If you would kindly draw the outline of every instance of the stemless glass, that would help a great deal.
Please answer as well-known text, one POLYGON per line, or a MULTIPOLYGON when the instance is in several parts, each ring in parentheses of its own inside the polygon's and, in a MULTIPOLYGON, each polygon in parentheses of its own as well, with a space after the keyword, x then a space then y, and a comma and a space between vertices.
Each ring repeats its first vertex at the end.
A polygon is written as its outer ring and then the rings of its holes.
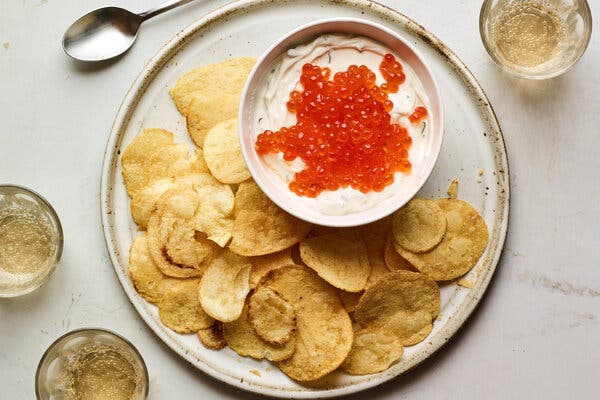
POLYGON ((62 255, 63 243, 63 231, 58 215, 51 205, 42 196, 27 188, 15 185, 0 185, 0 297, 13 297, 23 295, 31 292, 47 281, 54 271, 62 255))
POLYGON ((481 9, 479 23, 481 38, 486 49, 495 63, 504 70, 520 78, 537 79, 545 79, 557 76, 565 72, 575 64, 583 54, 589 42, 592 28, 592 19, 590 10, 586 0, 485 0, 481 9))
POLYGON ((89 398, 89 394, 80 393, 83 387, 86 391, 94 390, 95 398, 104 398, 116 400, 112 387, 102 380, 111 377, 117 380, 113 384, 122 385, 126 374, 121 370, 110 371, 122 363, 118 361, 124 359, 129 369, 126 379, 132 378, 136 385, 127 396, 128 400, 145 400, 148 395, 149 382, 147 369, 142 357, 133 344, 116 333, 101 328, 85 328, 72 331, 60 337, 50 345, 39 362, 36 373, 35 386, 37 400, 65 400, 89 398))

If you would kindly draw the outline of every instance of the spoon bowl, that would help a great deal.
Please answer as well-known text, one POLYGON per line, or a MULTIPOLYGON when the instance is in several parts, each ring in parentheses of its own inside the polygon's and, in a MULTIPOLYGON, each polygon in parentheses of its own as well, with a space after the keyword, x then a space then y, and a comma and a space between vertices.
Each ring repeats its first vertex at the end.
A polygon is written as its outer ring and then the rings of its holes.
POLYGON ((124 9, 116 7, 106 7, 91 12, 83 16, 73 23, 65 33, 63 39, 63 47, 66 53, 73 58, 83 61, 99 61, 114 58, 126 52, 133 44, 137 36, 143 17, 124 9))

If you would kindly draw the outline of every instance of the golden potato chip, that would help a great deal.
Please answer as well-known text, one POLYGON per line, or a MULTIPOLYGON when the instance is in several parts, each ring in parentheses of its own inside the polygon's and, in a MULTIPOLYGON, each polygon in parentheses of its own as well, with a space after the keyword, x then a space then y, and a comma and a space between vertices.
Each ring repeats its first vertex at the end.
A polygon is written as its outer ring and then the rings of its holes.
POLYGON ((133 242, 130 248, 129 259, 129 273, 136 291, 145 299, 149 302, 154 303, 158 302, 162 296, 159 284, 165 277, 160 270, 156 267, 149 254, 147 244, 147 239, 146 235, 136 237, 133 242))
POLYGON ((337 288, 337 293, 344 306, 348 313, 352 313, 355 309, 363 293, 364 292, 347 292, 337 288))
POLYGON ((176 179, 175 182, 182 187, 186 185, 190 187, 197 193, 198 199, 198 209, 194 217, 195 228, 199 231, 206 233, 208 239, 216 243, 221 247, 225 246, 231 237, 233 226, 233 220, 232 215, 234 204, 234 194, 229 186, 218 181, 208 173, 194 173, 176 179))
POLYGON ((205 138, 208 131, 217 124, 230 119, 237 118, 238 110, 241 94, 241 88, 239 93, 216 93, 210 96, 203 95, 198 92, 189 104, 188 111, 186 118, 188 133, 197 146, 203 147, 205 138))
POLYGON ((336 233, 341 230, 341 228, 318 225, 313 224, 308 235, 308 236, 313 237, 319 236, 336 233))
POLYGON ((248 318, 256 333, 264 340, 272 344, 285 345, 295 333, 296 325, 296 319, 294 307, 273 290, 267 287, 260 287, 250 296, 248 304, 248 318))
POLYGON ((236 191, 237 193, 238 187, 240 185, 236 184, 228 184, 228 185, 231 189, 235 196, 236 191))
POLYGON ((352 323, 337 294, 335 289, 322 279, 311 269, 303 266, 286 266, 270 271, 260 283, 258 287, 268 287, 276 292, 295 308, 296 316, 296 350, 290 358, 277 363, 281 370, 292 379, 299 381, 313 381, 338 368, 349 353, 352 341, 352 323))
POLYGON ((201 147, 195 148, 195 153, 191 160, 190 173, 210 173, 208 167, 204 158, 203 151, 201 147))
POLYGON ((371 268, 366 287, 370 287, 384 275, 388 273, 389 271, 385 263, 385 249, 386 239, 390 232, 391 228, 391 218, 386 218, 360 227, 359 231, 365 243, 371 268))
MULTIPOLYGON (((164 178, 156 180, 140 191, 136 195, 132 197, 130 209, 133 219, 141 229, 145 229, 149 219, 151 211, 159 197, 167 190, 173 188, 177 185, 183 183, 191 185, 198 185, 197 180, 198 176, 209 177, 204 179, 206 185, 218 186, 216 185, 223 185, 211 176, 203 158, 201 149, 196 149, 196 154, 190 161, 189 169, 182 167, 177 170, 177 174, 172 178, 164 178)), ((231 192, 229 202, 229 208, 233 208, 233 192, 231 192)))
POLYGON ((158 292, 161 299, 165 292, 171 288, 180 284, 180 282, 185 281, 186 281, 193 278, 175 278, 164 275, 164 277, 158 284, 158 292))
POLYGON ((216 125, 209 130, 204 140, 203 151, 204 158, 210 171, 215 178, 223 183, 234 184, 240 183, 249 179, 250 175, 243 157, 238 136, 237 122, 237 118, 233 118, 216 125))
POLYGON ((457 198, 458 192, 458 183, 459 183, 457 179, 454 179, 450 184, 447 190, 447 193, 450 198, 455 199, 457 198))
MULTIPOLYGON (((381 261, 371 261, 370 263, 371 267, 371 271, 367 280, 366 288, 370 287, 383 277, 390 272, 386 266, 384 261, 382 257, 381 261)), ((373 257, 370 255, 370 260, 373 257)))
POLYGON ((155 181, 151 184, 135 194, 131 199, 130 208, 132 217, 140 229, 146 229, 152 210, 161 195, 166 191, 175 187, 175 184, 172 178, 164 178, 155 181))
POLYGON ((128 194, 132 197, 156 180, 176 176, 190 169, 190 162, 188 158, 188 148, 182 144, 175 144, 173 140, 173 133, 160 129, 147 129, 140 133, 127 147, 123 153, 121 160, 123 176, 128 194))
POLYGON ((226 60, 221 62, 196 68, 188 72, 178 80, 174 88, 170 90, 171 95, 180 113, 185 116, 189 114, 189 110, 192 99, 198 96, 201 96, 208 99, 217 97, 224 94, 239 95, 242 91, 248 76, 256 61, 254 58, 236 58, 226 60))
POLYGON ((199 330, 197 334, 200 341, 204 347, 214 350, 219 350, 223 348, 227 345, 223 335, 223 328, 222 323, 216 321, 211 327, 199 330))
POLYGON ((245 299, 250 289, 249 282, 249 277, 251 265, 248 259, 233 253, 225 249, 221 254, 214 259, 210 264, 202 277, 200 287, 200 301, 205 311, 211 316, 217 320, 224 322, 229 322, 238 318, 241 314, 245 299))
POLYGON ((421 198, 414 198, 393 215, 392 231, 395 243, 412 252, 419 253, 429 251, 441 241, 446 231, 447 222, 444 213, 438 205, 432 200, 421 198))
POLYGON ((291 357, 295 350, 296 344, 296 339, 294 334, 285 345, 278 345, 269 343, 258 336, 248 319, 248 306, 245 305, 240 316, 237 320, 223 324, 223 335, 228 345, 237 353, 242 356, 249 356, 256 359, 261 359, 265 358, 271 361, 276 361, 285 359, 291 357))
POLYGON ((392 216, 388 216, 374 222, 364 225, 353 228, 357 230, 361 235, 367 244, 373 247, 381 246, 383 248, 386 239, 390 232, 392 228, 392 216))
POLYGON ((229 246, 232 251, 241 255, 250 256, 258 256, 277 252, 289 248, 304 238, 310 229, 310 224, 287 213, 275 205, 260 189, 252 180, 240 184, 235 196, 235 203, 234 211, 235 219, 232 234, 232 240, 229 246))
POLYGON ((191 333, 199 330, 208 328, 213 325, 214 321, 210 316, 205 313, 199 301, 198 295, 199 279, 190 279, 178 282, 178 284, 172 285, 166 290, 158 304, 159 310, 159 316, 162 322, 168 327, 178 333, 191 333))
POLYGON ((469 289, 473 287, 473 281, 466 279, 459 279, 456 283, 457 285, 465 288, 469 288, 469 289))
POLYGON ((300 253, 302 260, 322 278, 335 287, 350 292, 357 292, 365 289, 371 269, 365 244, 357 234, 353 231, 344 230, 337 233, 304 239, 300 244, 300 253))
POLYGON ((384 259, 387 267, 389 271, 403 270, 417 272, 417 270, 404 258, 396 251, 393 244, 393 240, 391 235, 387 238, 385 251, 384 255, 384 259))
POLYGON ((404 346, 413 345, 423 340, 429 333, 433 326, 433 322, 439 313, 440 303, 440 290, 434 281, 419 273, 399 270, 388 274, 364 292, 354 312, 355 320, 363 327, 375 327, 388 329, 398 336, 404 346))
POLYGON ((199 201, 197 193, 191 189, 174 188, 163 193, 157 202, 148 223, 148 247, 150 255, 156 266, 166 275, 178 278, 184 278, 200 276, 214 255, 215 249, 213 243, 207 240, 205 236, 196 230, 194 219, 198 209, 199 201))
POLYGON ((342 370, 352 375, 360 375, 371 374, 387 370, 391 364, 400 359, 403 353, 403 346, 399 339, 394 333, 384 329, 370 327, 355 332, 351 350, 341 367, 342 370))
POLYGON ((302 260, 300 255, 299 244, 300 243, 296 243, 290 248, 291 256, 292 260, 294 261, 293 264, 306 266, 302 260))
POLYGON ((252 267, 250 274, 250 284, 251 288, 255 288, 260 279, 267 273, 272 270, 282 266, 295 264, 291 255, 291 249, 289 248, 278 252, 260 256, 250 257, 250 260, 252 267))
POLYGON ((258 210, 265 212, 273 211, 277 206, 270 200, 253 180, 249 180, 239 184, 238 189, 235 194, 234 216, 237 216, 243 210, 247 211, 258 210))
POLYGON ((398 252, 421 272, 436 281, 445 281, 454 279, 463 275, 475 265, 483 253, 488 242, 488 231, 484 220, 472 206, 462 200, 452 199, 440 199, 435 200, 445 214, 448 224, 446 233, 441 243, 429 252, 417 254, 396 246, 398 252))

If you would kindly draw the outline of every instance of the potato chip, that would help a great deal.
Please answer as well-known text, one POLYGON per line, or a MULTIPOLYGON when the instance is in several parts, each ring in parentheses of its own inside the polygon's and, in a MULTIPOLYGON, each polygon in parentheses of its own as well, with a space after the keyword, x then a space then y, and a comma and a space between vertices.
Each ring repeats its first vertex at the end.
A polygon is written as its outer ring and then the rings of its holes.
POLYGON ((199 279, 190 279, 188 280, 183 280, 168 288, 164 293, 158 305, 159 309, 159 316, 162 322, 169 328, 178 333, 191 333, 199 330, 208 328, 213 325, 214 321, 210 316, 205 313, 199 301, 198 295, 199 279))
POLYGON ((232 234, 232 240, 229 246, 232 251, 241 255, 250 256, 258 256, 277 252, 289 248, 304 238, 310 229, 310 224, 287 213, 275 205, 258 187, 252 180, 240 184, 235 196, 235 203, 234 211, 235 219, 232 234))
POLYGON ((175 87, 170 90, 171 95, 179 112, 185 116, 189 114, 190 105, 193 98, 199 96, 209 99, 217 98, 224 94, 239 95, 242 91, 248 76, 256 61, 254 58, 236 58, 227 60, 217 63, 199 67, 188 72, 177 81, 175 87))
POLYGON ((190 162, 188 158, 188 148, 182 144, 175 144, 173 140, 173 133, 160 129, 147 129, 140 133, 127 147, 123 153, 121 159, 123 175, 128 194, 132 197, 156 180, 176 176, 190 169, 190 162))
POLYGON ((208 131, 217 124, 237 117, 239 104, 241 95, 241 88, 239 93, 217 93, 212 96, 206 96, 198 92, 189 104, 188 111, 186 118, 188 132, 191 138, 197 146, 203 147, 205 138, 208 131))
POLYGON ((368 289, 361 298, 354 312, 355 320, 363 327, 375 327, 388 329, 398 336, 404 346, 413 345, 423 340, 432 329, 434 319, 438 316, 440 305, 440 290, 434 281, 419 273, 399 270, 388 274, 368 289))
POLYGON ((341 367, 342 370, 352 375, 360 375, 371 374, 387 370, 391 364, 400 359, 403 353, 403 347, 398 337, 392 332, 385 329, 369 327, 355 332, 351 350, 341 367))
MULTIPOLYGON (((196 153, 193 158, 189 161, 189 168, 185 167, 178 168, 174 178, 164 178, 156 180, 140 191, 132 197, 130 208, 133 220, 137 223, 140 229, 146 229, 151 211, 159 197, 167 190, 173 188, 178 184, 185 182, 190 184, 194 183, 194 179, 189 178, 197 177, 199 173, 204 173, 204 176, 210 177, 210 183, 206 183, 215 186, 221 184, 211 176, 203 158, 201 149, 196 149, 196 153)), ((233 191, 229 196, 229 207, 232 208, 233 204, 233 191)), ((229 231, 226 241, 230 238, 231 225, 229 231)), ((229 224, 232 225, 232 220, 229 224)))
POLYGON ((337 233, 304 239, 300 244, 300 253, 302 260, 322 278, 335 287, 350 292, 357 292, 365 289, 371 269, 365 244, 358 235, 353 231, 344 230, 337 233))
POLYGON ((464 201, 455 199, 439 199, 435 200, 445 214, 448 224, 446 233, 441 243, 429 252, 418 254, 407 251, 400 247, 395 247, 398 252, 421 272, 436 281, 445 281, 454 279, 463 275, 475 265, 483 253, 488 242, 488 233, 486 225, 483 219, 473 207, 464 201))
POLYGON ((292 260, 294 261, 293 264, 306 266, 304 262, 302 260, 300 255, 299 244, 299 243, 293 245, 290 249, 291 255, 292 260))
POLYGON ((234 216, 237 216, 243 210, 249 211, 256 210, 261 210, 264 212, 268 212, 273 210, 278 207, 270 200, 253 180, 249 180, 239 184, 238 189, 235 194, 234 216))
MULTIPOLYGON (((371 286, 390 272, 386 266, 382 256, 382 259, 379 261, 371 261, 370 263, 371 267, 371 271, 367 280, 365 288, 367 288, 371 286)), ((369 259, 372 259, 372 256, 370 254, 369 259)))
POLYGON ((195 148, 195 153, 191 160, 190 173, 210 173, 209 169, 204 158, 203 151, 201 147, 195 148))
POLYGON ((258 287, 269 287, 279 294, 290 304, 294 307, 296 314, 296 350, 290 358, 277 363, 281 370, 292 379, 299 381, 313 381, 336 369, 343 361, 349 353, 352 341, 352 323, 337 294, 335 289, 323 280, 313 271, 309 268, 301 266, 285 266, 272 271, 264 277, 258 287))
POLYGON ((218 124, 211 128, 206 135, 203 147, 203 153, 207 166, 214 177, 223 183, 234 184, 240 183, 250 178, 250 173, 247 168, 242 153, 238 136, 237 122, 237 118, 233 118, 218 124))
POLYGON ((282 345, 288 342, 295 333, 296 325, 296 319, 294 307, 273 290, 267 287, 259 287, 250 297, 248 303, 248 318, 250 323, 258 335, 264 340, 270 343, 282 345))
POLYGON ((153 303, 157 303, 162 296, 159 284, 165 277, 160 270, 156 267, 149 254, 147 244, 147 238, 145 234, 137 237, 133 242, 130 248, 129 257, 129 273, 136 291, 145 299, 149 302, 153 303))
POLYGON ((135 194, 131 199, 130 208, 131 214, 134 221, 140 229, 146 229, 152 210, 161 195, 166 191, 175 187, 175 184, 172 178, 164 178, 155 181, 151 184, 135 194))
POLYGON ((174 188, 166 191, 159 199, 148 222, 148 247, 151 258, 159 269, 166 275, 178 278, 196 277, 200 276, 214 255, 215 249, 213 243, 207 240, 205 236, 197 231, 194 220, 199 204, 198 194, 191 189, 174 188))
POLYGON ((447 190, 447 193, 450 198, 455 199, 457 198, 458 192, 458 185, 459 183, 457 179, 454 179, 450 184, 447 190))
POLYGON ((473 288, 473 281, 472 281, 468 279, 460 279, 455 283, 459 286, 466 288, 473 288))
POLYGON ((412 252, 419 253, 429 251, 441 241, 446 231, 447 222, 444 213, 434 201, 428 199, 418 198, 414 198, 393 215, 392 231, 395 243, 412 252))
POLYGON ((158 282, 158 291, 161 297, 161 299, 165 292, 171 288, 180 284, 180 282, 185 281, 193 278, 175 278, 164 275, 164 278, 158 282))
POLYGON ((417 270, 404 258, 395 250, 393 243, 393 239, 391 235, 387 238, 385 251, 384 255, 384 259, 387 267, 389 271, 403 270, 417 272, 417 270))
POLYGON ((352 313, 355 309, 361 297, 364 292, 347 292, 337 288, 337 293, 344 306, 348 313, 352 313))
POLYGON ((232 215, 234 204, 234 194, 229 186, 218 181, 208 173, 195 173, 182 177, 178 178, 174 181, 181 186, 187 186, 192 188, 196 193, 198 197, 198 209, 194 217, 195 228, 199 231, 206 233, 208 239, 216 243, 221 247, 225 246, 231 237, 233 226, 233 220, 232 215))
POLYGON ((238 189, 239 184, 228 184, 228 185, 231 189, 234 194, 235 195, 238 189))
POLYGON ((209 349, 215 350, 219 350, 223 348, 227 345, 223 335, 223 328, 222 323, 216 321, 210 328, 200 329, 197 333, 199 339, 203 346, 209 349))
POLYGON ((322 236, 324 235, 336 233, 341 230, 339 229, 341 228, 318 225, 313 224, 308 235, 310 237, 322 236))
POLYGON ((240 316, 237 320, 223 324, 223 335, 228 345, 237 353, 242 356, 249 356, 256 359, 261 359, 265 358, 271 361, 277 361, 286 359, 292 356, 295 350, 296 344, 296 338, 294 334, 291 338, 285 345, 278 345, 269 343, 258 336, 248 319, 248 306, 245 305, 240 316))
POLYGON ((384 243, 392 228, 392 216, 388 216, 374 222, 364 225, 353 228, 359 232, 367 244, 367 245, 371 244, 373 248, 374 247, 379 246, 383 247, 384 243))
POLYGON ((386 239, 390 232, 391 228, 391 218, 386 218, 381 220, 359 227, 359 231, 365 243, 369 262, 371 269, 367 282, 366 287, 370 287, 384 275, 388 273, 389 271, 385 263, 385 251, 386 239))
POLYGON ((251 265, 248 259, 233 253, 227 250, 225 250, 211 262, 201 280, 200 289, 200 301, 205 311, 211 316, 217 320, 224 322, 229 322, 238 318, 241 314, 245 299, 250 289, 249 282, 249 277, 251 265))
POLYGON ((255 288, 260 279, 267 273, 272 270, 282 266, 295 264, 291 255, 291 249, 289 248, 278 252, 260 256, 250 257, 250 260, 252 267, 250 274, 250 284, 251 288, 255 288))

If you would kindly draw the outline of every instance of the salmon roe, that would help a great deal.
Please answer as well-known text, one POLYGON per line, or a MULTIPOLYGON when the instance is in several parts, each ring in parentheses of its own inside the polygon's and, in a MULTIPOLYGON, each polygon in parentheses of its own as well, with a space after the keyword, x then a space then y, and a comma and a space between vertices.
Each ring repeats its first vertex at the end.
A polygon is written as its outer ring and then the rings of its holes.
POLYGON ((381 89, 388 93, 396 93, 398 90, 400 85, 404 82, 406 77, 403 71, 402 65, 395 58, 392 54, 389 53, 384 56, 379 69, 386 82, 381 85, 381 89))
POLYGON ((255 146, 259 155, 283 153, 283 160, 291 161, 299 157, 305 165, 304 169, 296 173, 289 185, 290 190, 301 196, 315 197, 325 190, 334 191, 341 188, 351 187, 364 193, 371 191, 379 192, 392 183, 396 172, 408 173, 411 168, 408 150, 413 142, 404 126, 391 122, 390 112, 394 106, 386 94, 396 92, 405 78, 401 65, 392 54, 386 54, 380 65, 380 70, 386 82, 378 87, 375 73, 365 66, 351 65, 347 70, 336 73, 331 80, 331 69, 306 63, 303 67, 300 79, 303 91, 291 91, 287 105, 288 111, 296 114, 297 124, 274 131, 267 130, 259 134, 255 146))
POLYGON ((417 106, 413 112, 408 118, 412 124, 416 124, 418 123, 427 117, 428 113, 426 108, 422 106, 417 106))

